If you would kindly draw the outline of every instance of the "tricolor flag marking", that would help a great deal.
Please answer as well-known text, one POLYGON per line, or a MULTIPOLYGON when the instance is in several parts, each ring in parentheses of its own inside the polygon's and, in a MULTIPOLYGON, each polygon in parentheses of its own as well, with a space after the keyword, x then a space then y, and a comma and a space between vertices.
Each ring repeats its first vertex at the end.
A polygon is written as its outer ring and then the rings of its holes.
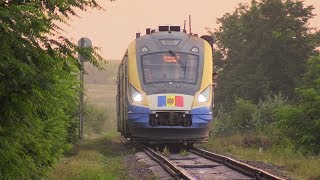
POLYGON ((158 107, 183 107, 184 105, 184 101, 183 96, 174 96, 171 95, 167 96, 158 96, 158 107))

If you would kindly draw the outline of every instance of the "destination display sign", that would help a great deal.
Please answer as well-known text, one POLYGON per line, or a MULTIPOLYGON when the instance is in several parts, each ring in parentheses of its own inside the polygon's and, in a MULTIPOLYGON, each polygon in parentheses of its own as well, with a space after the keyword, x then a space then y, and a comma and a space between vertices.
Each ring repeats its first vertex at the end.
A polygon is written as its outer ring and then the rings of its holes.
POLYGON ((168 55, 163 55, 163 61, 169 63, 176 63, 178 59, 179 61, 180 57, 178 56, 172 57, 174 56, 168 55))

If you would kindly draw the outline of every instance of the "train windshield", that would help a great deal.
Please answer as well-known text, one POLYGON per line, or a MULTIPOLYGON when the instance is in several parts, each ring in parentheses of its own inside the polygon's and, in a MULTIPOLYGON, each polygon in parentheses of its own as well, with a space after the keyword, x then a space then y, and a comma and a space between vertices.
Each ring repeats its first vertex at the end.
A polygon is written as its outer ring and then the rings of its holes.
POLYGON ((143 55, 142 58, 143 79, 145 84, 157 83, 166 82, 174 82, 181 83, 196 84, 198 75, 199 57, 196 55, 187 53, 183 53, 175 52, 173 55, 168 52, 162 52, 160 53, 154 53, 143 55))

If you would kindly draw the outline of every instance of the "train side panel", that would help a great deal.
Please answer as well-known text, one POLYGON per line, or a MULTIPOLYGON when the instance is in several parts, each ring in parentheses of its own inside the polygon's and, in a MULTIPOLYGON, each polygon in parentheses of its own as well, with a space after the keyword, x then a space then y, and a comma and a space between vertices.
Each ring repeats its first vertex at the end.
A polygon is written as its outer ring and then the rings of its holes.
POLYGON ((128 81, 128 73, 127 66, 128 62, 127 53, 126 53, 119 67, 117 79, 117 94, 116 98, 117 104, 117 120, 118 132, 121 132, 124 136, 128 136, 129 134, 127 120, 127 101, 128 81))

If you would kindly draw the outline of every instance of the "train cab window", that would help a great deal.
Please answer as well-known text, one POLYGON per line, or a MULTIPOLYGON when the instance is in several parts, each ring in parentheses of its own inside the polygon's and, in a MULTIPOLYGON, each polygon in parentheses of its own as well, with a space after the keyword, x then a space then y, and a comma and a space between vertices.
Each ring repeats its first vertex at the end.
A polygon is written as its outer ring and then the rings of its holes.
POLYGON ((176 57, 174 57, 168 52, 163 52, 159 53, 154 53, 143 55, 141 59, 142 71, 143 78, 145 84, 159 83, 164 82, 172 82, 192 84, 197 84, 198 74, 199 58, 197 55, 185 53, 176 53, 176 57))

